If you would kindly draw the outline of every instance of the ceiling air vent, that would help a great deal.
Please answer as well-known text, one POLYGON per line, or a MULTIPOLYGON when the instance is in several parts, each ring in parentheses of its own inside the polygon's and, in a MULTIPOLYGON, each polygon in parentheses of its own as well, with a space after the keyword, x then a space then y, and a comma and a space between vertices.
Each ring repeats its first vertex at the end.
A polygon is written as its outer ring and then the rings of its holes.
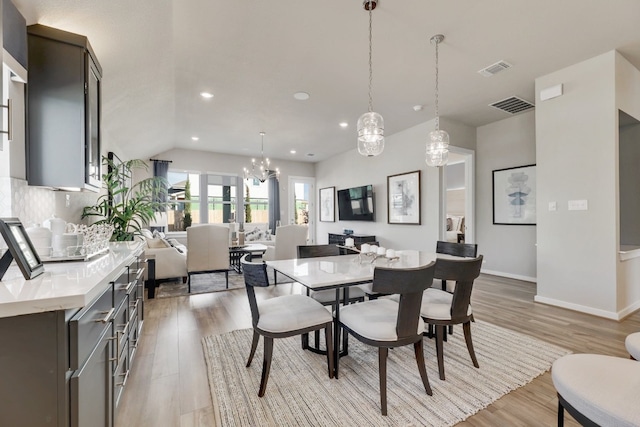
POLYGON ((535 107, 535 105, 527 101, 515 96, 513 96, 502 100, 488 105, 490 106, 506 112, 510 114, 516 114, 530 109, 535 107))
POLYGON ((497 62, 482 69, 477 72, 484 76, 488 77, 492 76, 502 71, 512 67, 512 65, 502 60, 497 62))

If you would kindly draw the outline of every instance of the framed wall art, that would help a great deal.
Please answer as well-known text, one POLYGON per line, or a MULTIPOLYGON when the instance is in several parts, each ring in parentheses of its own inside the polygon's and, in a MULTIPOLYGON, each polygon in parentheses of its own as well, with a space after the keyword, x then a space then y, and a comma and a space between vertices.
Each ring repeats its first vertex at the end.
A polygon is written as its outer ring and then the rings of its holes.
POLYGON ((13 260, 15 260, 25 279, 29 280, 43 273, 44 267, 37 253, 22 224, 18 218, 4 218, 0 220, 0 232, 8 248, 4 255, 0 259, 0 280, 13 260))
POLYGON ((493 203, 493 224, 504 225, 536 225, 536 164, 497 170, 492 171, 493 203))
POLYGON ((320 208, 320 221, 325 222, 335 222, 335 187, 327 187, 319 190, 320 208))
POLYGON ((421 175, 420 170, 411 172, 389 176, 387 178, 388 204, 388 224, 400 224, 421 225, 421 219, 420 181, 421 175))

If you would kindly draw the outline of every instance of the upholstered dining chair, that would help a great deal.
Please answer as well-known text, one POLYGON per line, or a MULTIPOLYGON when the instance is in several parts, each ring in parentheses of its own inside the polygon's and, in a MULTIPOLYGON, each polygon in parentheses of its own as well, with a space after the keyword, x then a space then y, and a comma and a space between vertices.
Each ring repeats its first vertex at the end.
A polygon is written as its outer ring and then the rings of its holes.
POLYGON ((434 277, 444 280, 454 281, 455 285, 453 293, 431 287, 425 290, 423 294, 420 315, 427 324, 434 326, 436 338, 436 349, 440 379, 445 380, 443 353, 443 344, 446 327, 457 324, 462 324, 466 344, 474 366, 479 369, 479 365, 473 347, 470 324, 473 319, 473 312, 471 306, 471 297, 474 281, 479 276, 483 258, 481 255, 475 258, 467 259, 450 259, 438 258, 435 263, 435 270, 434 277))
POLYGON ((636 360, 640 360, 640 332, 636 332, 628 335, 625 340, 625 346, 627 351, 632 359, 636 360))
POLYGON ((229 228, 211 224, 203 224, 187 228, 187 263, 188 285, 188 292, 191 293, 191 279, 192 275, 199 274, 221 272, 225 273, 226 285, 228 289, 228 273, 230 265, 229 250, 229 228))
POLYGON ((285 295, 257 301, 254 287, 265 287, 269 286, 265 262, 253 263, 247 261, 247 254, 241 260, 246 290, 251 312, 253 328, 253 336, 250 353, 246 366, 250 367, 261 335, 264 339, 264 354, 261 381, 258 396, 262 397, 265 393, 271 364, 274 338, 284 338, 303 334, 317 330, 324 329, 327 346, 327 361, 329 378, 333 378, 333 362, 332 315, 318 302, 304 295, 285 295))
MULTIPOLYGON (((463 243, 459 243, 443 241, 437 241, 436 248, 436 253, 446 254, 454 256, 462 257, 473 258, 477 257, 477 250, 478 252, 477 244, 463 243)), ((446 290, 449 292, 453 292, 453 284, 447 285, 446 280, 441 280, 442 290, 446 290)))
POLYGON ((426 393, 432 395, 424 360, 422 333, 425 325, 420 316, 421 297, 423 292, 433 279, 435 263, 433 262, 426 266, 410 269, 375 268, 373 279, 373 291, 399 295, 398 301, 382 298, 345 306, 340 311, 340 326, 360 341, 371 346, 378 347, 381 414, 387 416, 387 402, 386 367, 389 348, 393 348, 413 344, 417 364, 426 393))
POLYGON ((640 384, 640 364, 636 361, 625 358, 594 354, 569 354, 558 359, 553 363, 551 371, 552 380, 558 396, 558 415, 557 426, 564 426, 564 413, 565 409, 580 425, 592 427, 603 426, 623 426, 628 427, 640 425, 640 405, 638 405, 638 384, 640 384))
MULTIPOLYGON (((304 225, 287 225, 276 228, 276 239, 275 246, 268 246, 266 251, 261 258, 266 261, 270 261, 296 258, 297 254, 297 246, 307 244, 308 227, 304 225)), ((277 284, 277 273, 274 269, 274 284, 277 284)))

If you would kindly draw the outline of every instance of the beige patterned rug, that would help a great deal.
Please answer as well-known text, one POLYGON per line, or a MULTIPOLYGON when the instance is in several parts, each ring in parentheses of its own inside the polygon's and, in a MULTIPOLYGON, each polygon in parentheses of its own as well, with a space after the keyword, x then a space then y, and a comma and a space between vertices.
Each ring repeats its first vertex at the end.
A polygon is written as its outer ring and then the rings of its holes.
POLYGON ((377 349, 365 345, 350 337, 349 355, 340 359, 340 379, 332 380, 327 377, 326 358, 301 349, 299 337, 275 340, 272 366, 265 396, 257 397, 262 366, 262 338, 251 367, 245 368, 253 330, 247 329, 203 338, 203 347, 208 368, 209 383, 214 403, 223 426, 450 426, 464 420, 511 391, 526 384, 549 369, 553 361, 570 352, 532 337, 484 322, 472 323, 472 335, 480 369, 473 368, 460 327, 445 344, 445 382, 438 379, 434 340, 424 339, 426 366, 434 396, 426 395, 417 369, 412 346, 393 349, 389 354, 387 370, 388 417, 380 415, 377 349))

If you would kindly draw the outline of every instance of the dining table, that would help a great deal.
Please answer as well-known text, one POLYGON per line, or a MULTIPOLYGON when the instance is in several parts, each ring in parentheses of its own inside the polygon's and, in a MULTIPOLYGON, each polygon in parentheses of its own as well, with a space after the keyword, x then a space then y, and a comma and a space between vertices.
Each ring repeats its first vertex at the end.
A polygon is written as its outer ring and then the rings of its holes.
POLYGON ((344 255, 323 257, 266 261, 266 264, 281 274, 290 278, 311 290, 318 291, 330 289, 335 289, 336 301, 334 315, 334 377, 338 378, 339 357, 348 354, 346 332, 343 342, 343 351, 339 352, 340 336, 340 289, 344 289, 342 303, 346 304, 349 298, 349 287, 372 282, 375 268, 380 267, 398 269, 415 268, 425 266, 438 258, 460 258, 453 256, 434 252, 411 250, 395 251, 395 257, 389 258, 382 256, 363 254, 344 255))

